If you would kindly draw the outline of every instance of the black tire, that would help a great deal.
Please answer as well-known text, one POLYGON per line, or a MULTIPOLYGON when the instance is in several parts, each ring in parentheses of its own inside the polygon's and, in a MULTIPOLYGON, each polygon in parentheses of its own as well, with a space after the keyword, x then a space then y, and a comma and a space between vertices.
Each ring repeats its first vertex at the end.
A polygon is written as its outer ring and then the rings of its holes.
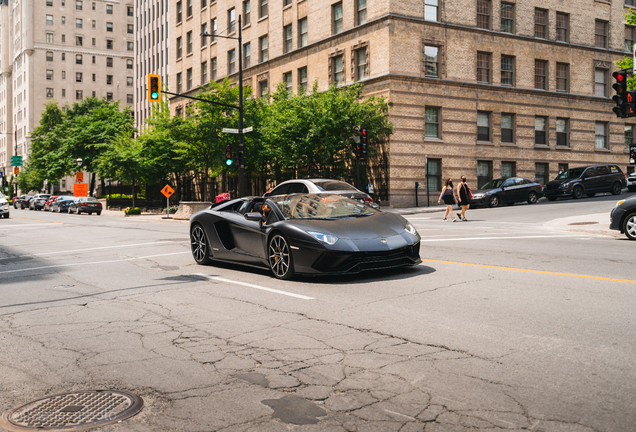
POLYGON ((88 212, 89 217, 91 214, 92 216, 92 212, 88 212))
POLYGON ((631 213, 624 219, 623 226, 623 230, 628 239, 632 240, 636 240, 636 213, 631 213))
POLYGON ((14 202, 13 205, 14 209, 18 210, 16 209, 18 209, 17 205, 18 204, 14 202))
POLYGON ((79 215, 81 215, 81 210, 79 206, 77 206, 76 210, 76 214, 79 215))
POLYGON ((583 196, 583 188, 580 186, 575 186, 572 193, 572 198, 575 199, 581 199, 583 196))
POLYGON ((96 213, 98 216, 101 215, 101 211, 96 213))
POLYGON ((6 213, 4 214, 3 215, 4 218, 9 218, 9 213, 6 213))
POLYGON ((612 189, 611 191, 612 195, 620 195, 622 191, 622 186, 620 182, 616 182, 612 185, 612 189))
POLYGON ((548 201, 552 201, 550 202, 556 201, 557 198, 555 197, 547 197, 548 201))
POLYGON ((203 227, 199 224, 194 224, 190 233, 191 249, 194 260, 200 265, 206 265, 211 262, 210 255, 211 250, 209 241, 203 227))
POLYGON ((498 207, 501 203, 501 202, 500 198, 496 195, 492 195, 489 200, 489 206, 492 207, 498 207))
POLYGON ((275 233, 270 239, 268 243, 268 260, 272 273, 277 279, 288 280, 293 278, 295 272, 294 269, 292 257, 288 243, 284 236, 279 233, 275 233))
POLYGON ((59 213, 61 213, 61 208, 62 207, 58 206, 57 211, 59 213))
POLYGON ((527 202, 529 204, 535 204, 538 200, 538 195, 535 191, 531 191, 528 195, 527 202))
POLYGON ((589 193, 587 194, 586 195, 586 196, 591 198, 595 196, 597 194, 595 193, 589 193))
POLYGON ((25 208, 25 207, 23 203, 21 203, 21 210, 24 210, 25 208))

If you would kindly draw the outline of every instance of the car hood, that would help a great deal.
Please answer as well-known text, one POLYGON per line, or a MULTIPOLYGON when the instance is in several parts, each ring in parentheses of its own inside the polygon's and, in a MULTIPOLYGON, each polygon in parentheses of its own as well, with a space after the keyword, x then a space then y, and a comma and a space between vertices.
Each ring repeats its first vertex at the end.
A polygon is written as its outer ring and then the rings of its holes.
POLYGON ((474 194, 482 194, 480 193, 486 194, 502 190, 499 188, 492 188, 488 189, 479 189, 475 191, 470 191, 474 194))
POLYGON ((342 239, 356 240, 365 239, 384 239, 405 233, 404 228, 408 222, 403 217, 390 213, 378 212, 372 215, 353 218, 330 220, 288 220, 288 223, 304 231, 310 231, 333 234, 335 236, 342 239))
POLYGON ((560 179, 551 181, 547 183, 547 185, 554 186, 558 186, 562 184, 563 183, 567 183, 578 179, 574 178, 570 178, 572 179, 560 179))

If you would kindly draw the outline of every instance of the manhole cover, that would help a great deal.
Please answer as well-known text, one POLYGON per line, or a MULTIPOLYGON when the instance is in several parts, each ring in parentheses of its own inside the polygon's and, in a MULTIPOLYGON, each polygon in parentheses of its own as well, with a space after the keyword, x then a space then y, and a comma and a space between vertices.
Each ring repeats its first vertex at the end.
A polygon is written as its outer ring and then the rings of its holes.
POLYGON ((597 224, 600 222, 577 222, 573 223, 569 223, 568 225, 588 225, 597 224))
POLYGON ((143 401, 139 396, 123 391, 101 390, 89 390, 57 394, 32 401, 22 406, 3 413, 0 419, 0 426, 10 431, 80 431, 115 423, 128 418, 138 413, 143 408, 143 401))

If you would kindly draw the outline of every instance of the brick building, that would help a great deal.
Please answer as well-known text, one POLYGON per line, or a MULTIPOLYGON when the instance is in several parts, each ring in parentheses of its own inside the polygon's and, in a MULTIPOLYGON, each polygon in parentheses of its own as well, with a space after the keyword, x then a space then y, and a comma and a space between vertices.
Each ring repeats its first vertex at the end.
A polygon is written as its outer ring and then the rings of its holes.
MULTIPOLYGON (((443 178, 465 174, 473 186, 502 175, 518 175, 545 182, 554 177, 561 167, 609 161, 627 169, 626 143, 633 139, 632 124, 612 114, 611 72, 617 69, 613 61, 631 50, 634 30, 624 24, 624 15, 632 0, 610 1, 594 0, 546 1, 452 0, 330 0, 171 0, 170 31, 170 90, 178 92, 195 92, 200 84, 238 74, 238 48, 235 39, 201 38, 201 31, 236 36, 239 13, 243 18, 243 59, 245 84, 251 84, 259 95, 265 94, 283 80, 292 92, 317 80, 320 90, 332 83, 342 85, 364 81, 366 95, 385 95, 394 103, 390 116, 396 130, 385 147, 386 159, 374 162, 382 168, 370 179, 379 197, 394 206, 412 206, 415 202, 414 182, 425 183, 427 157, 430 190, 439 191, 443 178)), ((186 102, 176 97, 170 102, 173 113, 181 110, 186 102)))

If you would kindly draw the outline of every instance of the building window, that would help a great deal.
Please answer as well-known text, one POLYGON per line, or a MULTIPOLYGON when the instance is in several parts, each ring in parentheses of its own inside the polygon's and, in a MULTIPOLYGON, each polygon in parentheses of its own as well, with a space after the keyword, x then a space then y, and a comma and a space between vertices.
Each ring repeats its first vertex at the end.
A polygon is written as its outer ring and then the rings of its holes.
POLYGON ((65 71, 62 71, 61 74, 61 78, 64 79, 66 78, 66 74, 65 71))
POLYGON ((439 108, 430 108, 426 107, 425 110, 425 138, 433 138, 440 139, 439 130, 439 108))
POLYGON ((113 58, 107 57, 106 60, 106 66, 109 67, 113 67, 113 58))
POLYGON ((76 75, 76 82, 81 83, 83 80, 83 76, 81 72, 77 72, 76 75))
POLYGON ((535 37, 542 38, 547 38, 547 11, 542 9, 537 8, 534 15, 535 19, 535 37))
POLYGON ((549 181, 549 163, 535 163, 535 182, 545 186, 549 181))
POLYGON ((129 59, 126 60, 126 65, 127 69, 128 69, 132 70, 133 68, 133 60, 129 59))
POLYGON ((66 89, 62 89, 62 97, 66 97, 66 89))
POLYGON ((83 27, 83 23, 82 19, 76 19, 76 28, 81 28, 83 27))
POLYGON ((285 53, 287 53, 291 52, 293 48, 292 43, 292 25, 288 25, 283 28, 284 33, 285 49, 285 53))
POLYGON ((233 9, 228 10, 228 33, 230 34, 235 32, 236 30, 236 21, 235 8, 231 8, 233 9))
POLYGON ((187 54, 192 54, 193 46, 193 42, 192 31, 191 31, 186 34, 187 41, 187 54))
POLYGON ((193 4, 192 0, 187 0, 187 16, 188 18, 192 16, 193 10, 193 4))
POLYGON ((243 25, 246 26, 250 24, 250 22, 251 2, 248 0, 243 2, 243 21, 244 19, 243 25))
POLYGON ((546 90, 547 88, 546 83, 547 85, 547 61, 539 60, 535 60, 535 89, 541 89, 546 90))
POLYGON ((207 83, 207 62, 202 62, 201 65, 201 84, 203 85, 207 83))
POLYGON ((182 37, 178 37, 176 41, 176 55, 177 59, 180 59, 182 56, 182 37))
POLYGON ((490 29, 491 2, 490 0, 477 0, 477 27, 484 29, 490 29))
POLYGON ((607 70, 603 69, 595 69, 595 96, 606 97, 607 95, 607 70))
POLYGON ((133 77, 127 77, 127 81, 126 82, 128 87, 132 87, 134 83, 133 82, 133 77))
POLYGON ((177 93, 181 93, 182 91, 182 73, 178 73, 177 76, 177 93))
POLYGON ((506 3, 502 2, 500 8, 501 32, 514 33, 514 4, 506 3))
POLYGON ((556 80, 557 92, 562 92, 567 93, 569 90, 569 64, 563 63, 556 63, 556 80))
POLYGON ((46 52, 46 61, 53 61, 54 57, 53 54, 53 52, 46 52))
POLYGON ((356 23, 357 25, 361 25, 367 22, 367 1, 365 0, 355 0, 357 9, 356 12, 356 23))
POLYGON ((235 65, 236 57, 236 53, 235 49, 228 51, 228 75, 235 73, 236 69, 235 65))
POLYGON ((307 68, 308 67, 303 67, 298 69, 298 74, 299 90, 301 89, 305 91, 307 90, 308 81, 307 68))
POLYGON ((133 104, 133 95, 131 94, 127 94, 127 104, 133 104))
POLYGON ((49 25, 53 25, 53 15, 46 15, 46 24, 49 25))
POLYGON ((127 6, 127 16, 132 17, 134 16, 134 8, 131 6, 127 6))
POLYGON ((113 83, 113 76, 111 75, 107 75, 106 78, 106 84, 108 85, 112 85, 113 83))
POLYGON ((129 34, 133 34, 134 32, 134 25, 132 24, 127 24, 127 33, 129 34))
POLYGON ((283 5, 284 7, 292 4, 292 0, 284 0, 283 5))
POLYGON ((106 7, 106 12, 107 14, 111 14, 112 16, 113 12, 113 5, 107 4, 106 7))
POLYGON ((437 22, 439 18, 438 17, 438 9, 439 3, 438 5, 439 0, 425 0, 424 11, 425 20, 437 22))
POLYGON ((53 34, 51 33, 47 33, 46 36, 46 42, 49 43, 53 43, 54 41, 53 34))
POLYGON ((261 97, 262 97, 268 94, 268 81, 266 80, 264 81, 259 82, 259 92, 261 97))
POLYGON ((515 118, 514 114, 502 113, 501 118, 501 143, 514 143, 515 138, 514 135, 515 118))
POLYGON ((264 62, 268 60, 268 35, 264 36, 259 39, 260 53, 260 62, 264 62))
POLYGON ((207 23, 205 23, 201 25, 201 46, 202 48, 205 47, 206 43, 206 36, 203 35, 208 34, 207 27, 207 23))
POLYGON ((216 81, 217 77, 217 59, 216 57, 211 59, 211 80, 216 81))
POLYGON ((428 159, 425 169, 426 185, 427 190, 437 191, 441 191, 442 185, 441 176, 442 172, 441 167, 441 159, 428 159))
POLYGON ((491 119, 490 113, 486 112, 478 112, 477 117, 477 141, 484 141, 489 142, 491 139, 490 131, 491 133, 491 127, 490 123, 491 119))
POLYGON ((343 31, 343 13, 342 2, 332 5, 332 34, 337 34, 343 31))
POLYGON ((113 23, 106 23, 106 31, 109 32, 113 32, 113 23))
POLYGON ((83 46, 83 37, 81 36, 76 36, 76 46, 83 46))
POLYGON ((46 80, 53 80, 53 70, 46 70, 46 80))
POLYGON ((630 146, 633 142, 634 135, 633 133, 634 129, 634 125, 625 125, 624 129, 624 133, 625 149, 629 150, 630 146))
POLYGON ((251 43, 245 43, 243 51, 244 55, 244 59, 243 64, 244 62, 244 68, 249 68, 251 64, 251 43))
POLYGON ((65 61, 65 53, 61 53, 61 57, 62 61, 65 61))
POLYGON ((332 72, 332 83, 336 85, 341 85, 344 81, 344 60, 343 55, 339 55, 331 58, 333 74, 332 72))
POLYGON ((53 0, 46 0, 46 6, 53 6, 53 0))
POLYGON ((268 0, 260 0, 259 13, 259 18, 262 18, 268 15, 268 0))
POLYGON ((76 10, 80 10, 81 11, 83 7, 82 1, 76 1, 76 10))
POLYGON ((568 42, 569 38, 569 14, 564 13, 560 12, 556 12, 556 40, 563 42, 568 42))
POLYGON ((501 57, 501 86, 514 86, 515 57, 511 56, 503 55, 501 57))
POLYGON ((569 146, 568 133, 569 124, 569 120, 565 118, 556 118, 556 129, 557 139, 556 146, 569 146))
POLYGON ((106 100, 110 102, 111 101, 113 101, 113 93, 108 92, 106 95, 106 100))
POLYGON ((491 53, 477 52, 477 81, 483 83, 490 83, 491 53))
POLYGON ((182 22, 182 3, 180 0, 176 5, 176 23, 178 24, 182 22))
POLYGON ((283 81, 285 84, 285 89, 286 87, 287 92, 291 93, 292 91, 292 73, 290 72, 288 72, 283 74, 283 81))
POLYGON ((77 90, 76 93, 76 100, 80 100, 84 97, 83 96, 82 90, 77 90))
POLYGON ((112 50, 114 45, 113 40, 106 40, 106 48, 112 50))
POLYGON ((355 61, 355 75, 354 80, 359 81, 367 78, 367 68, 368 64, 367 47, 363 47, 354 51, 355 61))
POLYGON ((603 48, 607 48, 607 34, 608 24, 606 21, 596 20, 595 23, 595 47, 603 48))
POLYGON ((192 83, 193 77, 192 68, 188 68, 186 74, 186 90, 191 90, 192 88, 192 83))
POLYGON ((630 52, 632 51, 634 43, 634 30, 636 27, 629 26, 625 26, 625 51, 630 52))
POLYGON ((127 51, 133 51, 134 49, 134 43, 132 41, 128 41, 130 42, 127 42, 127 51))
POLYGON ((94 72, 92 75, 92 81, 95 82, 96 80, 96 75, 94 72))
POLYGON ((493 166, 492 161, 485 161, 477 161, 477 189, 481 189, 485 184, 492 180, 493 166))
POLYGON ((65 17, 66 16, 62 16, 61 19, 61 24, 64 25, 65 25, 66 22, 65 17))
POLYGON ((439 54, 440 50, 439 47, 433 46, 425 46, 424 52, 425 70, 425 75, 428 77, 439 77, 439 54))
POLYGON ((547 117, 536 116, 535 119, 535 144, 542 145, 547 145, 546 127, 547 125, 547 117))
POLYGON ((607 123, 601 122, 597 122, 595 125, 595 149, 607 149, 607 123))
POLYGON ((298 27, 299 25, 299 47, 303 47, 307 45, 308 43, 308 33, 307 18, 306 18, 299 20, 298 27))
POLYGON ((83 62, 83 58, 81 54, 76 54, 76 64, 80 64, 80 66, 83 62))
POLYGON ((512 161, 502 161, 501 170, 501 176, 504 177, 516 177, 516 162, 512 161))
POLYGON ((215 18, 211 20, 211 29, 212 33, 211 42, 215 42, 217 39, 217 19, 215 18))

